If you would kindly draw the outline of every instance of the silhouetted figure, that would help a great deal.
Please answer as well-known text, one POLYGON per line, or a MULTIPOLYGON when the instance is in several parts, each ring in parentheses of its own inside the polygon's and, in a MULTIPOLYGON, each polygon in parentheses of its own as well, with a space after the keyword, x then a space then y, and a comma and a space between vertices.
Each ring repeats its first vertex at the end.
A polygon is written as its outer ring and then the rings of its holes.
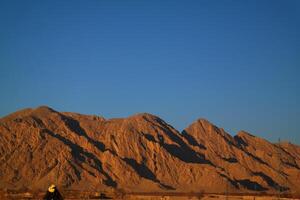
POLYGON ((54 184, 51 184, 53 185, 49 185, 51 186, 49 187, 47 192, 43 199, 46 200, 63 200, 63 198, 59 192, 54 184))

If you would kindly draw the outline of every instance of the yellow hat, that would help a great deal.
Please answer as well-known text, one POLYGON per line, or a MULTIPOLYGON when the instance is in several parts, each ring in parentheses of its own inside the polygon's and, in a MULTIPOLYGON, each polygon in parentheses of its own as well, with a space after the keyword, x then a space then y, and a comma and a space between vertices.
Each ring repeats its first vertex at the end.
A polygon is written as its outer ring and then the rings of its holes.
POLYGON ((52 183, 48 189, 49 192, 53 193, 55 190, 56 186, 53 184, 52 183))

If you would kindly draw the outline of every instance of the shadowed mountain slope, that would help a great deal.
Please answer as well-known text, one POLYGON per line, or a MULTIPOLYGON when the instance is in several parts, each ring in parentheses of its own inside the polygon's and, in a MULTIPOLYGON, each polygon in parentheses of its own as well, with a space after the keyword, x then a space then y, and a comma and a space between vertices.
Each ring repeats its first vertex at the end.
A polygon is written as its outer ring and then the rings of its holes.
POLYGON ((171 191, 196 192, 202 191, 211 192, 243 192, 260 191, 272 193, 280 191, 293 192, 299 192, 300 178, 300 147, 289 143, 275 144, 242 131, 233 137, 204 119, 199 119, 193 123, 181 133, 158 117, 147 113, 136 114, 127 118, 112 119, 108 120, 102 117, 68 112, 58 112, 45 106, 34 109, 25 109, 14 113, 0 119, 0 188, 17 189, 44 189, 52 182, 65 189, 91 190, 122 189, 126 191, 137 192, 171 191))

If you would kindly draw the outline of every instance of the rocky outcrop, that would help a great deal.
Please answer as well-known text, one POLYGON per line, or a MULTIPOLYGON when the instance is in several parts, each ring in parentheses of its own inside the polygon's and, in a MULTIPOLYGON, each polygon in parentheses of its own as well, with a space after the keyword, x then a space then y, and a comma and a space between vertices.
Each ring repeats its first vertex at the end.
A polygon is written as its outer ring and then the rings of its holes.
POLYGON ((203 192, 266 192, 273 193, 281 191, 298 192, 300 181, 300 147, 289 143, 273 144, 265 140, 242 131, 233 137, 221 129, 204 119, 199 119, 193 123, 181 133, 158 117, 147 113, 136 114, 127 118, 111 119, 106 119, 102 117, 66 112, 58 112, 45 106, 34 109, 27 109, 16 112, 0 119, 0 188, 17 189, 27 188, 32 190, 46 188, 50 183, 54 183, 63 188, 77 190, 95 190, 120 189, 131 192, 203 192))

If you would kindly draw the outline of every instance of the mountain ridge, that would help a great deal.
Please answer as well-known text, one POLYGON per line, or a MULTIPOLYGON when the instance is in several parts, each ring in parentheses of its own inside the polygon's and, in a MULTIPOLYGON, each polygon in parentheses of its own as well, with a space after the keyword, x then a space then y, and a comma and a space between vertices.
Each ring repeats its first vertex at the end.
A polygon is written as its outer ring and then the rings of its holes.
POLYGON ((240 131, 237 135, 232 136, 223 129, 202 118, 196 120, 186 128, 180 132, 159 117, 148 113, 138 113, 125 118, 118 118, 106 119, 102 116, 90 115, 68 112, 59 112, 47 106, 42 106, 34 109, 30 108, 21 110, 0 118, 0 171, 0 188, 23 188, 38 189, 45 188, 51 181, 66 189, 82 189, 86 190, 105 189, 120 189, 133 192, 178 191, 192 191, 223 192, 227 190, 234 192, 300 192, 299 186, 300 170, 300 146, 288 143, 282 144, 274 144, 244 131, 240 131))
MULTIPOLYGON (((154 118, 160 119, 160 120, 164 121, 163 119, 154 114, 146 112, 140 112, 132 114, 126 117, 121 117, 105 118, 104 116, 93 114, 82 114, 77 112, 73 112, 64 111, 59 113, 64 113, 68 115, 74 115, 87 116, 104 120, 114 120, 132 118, 140 116, 140 117, 147 116, 151 116, 154 118)), ((17 115, 23 112, 27 113, 29 112, 40 111, 44 110, 45 111, 59 112, 57 111, 51 107, 44 105, 33 108, 25 108, 20 110, 1 117, 0 116, 0 120, 3 119, 17 115)), ((211 124, 215 126, 212 122, 202 117, 198 117, 196 120, 192 121, 193 122, 186 127, 186 128, 191 125, 200 121, 211 124)), ((235 135, 231 135, 232 137, 239 136, 239 134, 246 134, 250 136, 257 137, 258 137, 244 130, 239 130, 235 135)), ((283 141, 280 143, 286 143, 298 146, 300 147, 300 145, 287 140, 288 141, 283 141)), ((185 130, 184 129, 180 131, 180 130, 173 127, 176 130, 181 133, 185 130)), ((274 144, 279 143, 277 142, 270 142, 274 144)), ((260 138, 268 141, 267 139, 259 137, 260 138)), ((225 131, 223 128, 219 128, 224 130, 225 131)))

